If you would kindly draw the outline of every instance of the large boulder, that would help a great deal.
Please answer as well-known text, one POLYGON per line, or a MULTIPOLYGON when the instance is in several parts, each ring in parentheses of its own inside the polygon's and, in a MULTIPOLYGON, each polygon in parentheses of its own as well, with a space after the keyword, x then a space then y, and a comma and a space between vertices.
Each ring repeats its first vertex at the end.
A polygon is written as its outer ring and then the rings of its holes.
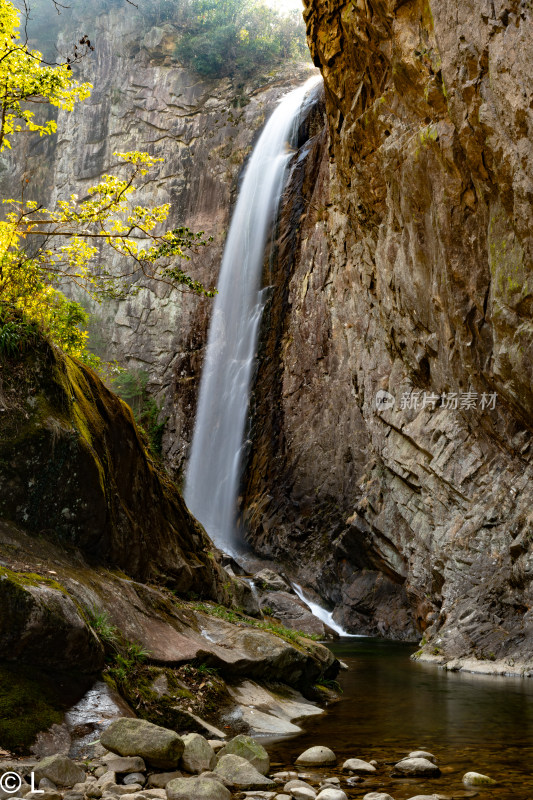
POLYGON ((276 785, 275 782, 264 776, 246 759, 236 755, 229 754, 220 757, 214 772, 218 776, 220 777, 226 786, 243 791, 252 790, 274 789, 276 785))
POLYGON ((294 594, 290 594, 286 591, 267 592, 261 599, 260 604, 263 612, 280 620, 285 627, 323 638, 338 638, 338 634, 326 625, 312 613, 308 605, 294 594))
POLYGON ((293 592, 292 588, 289 582, 282 576, 271 569, 266 568, 258 572, 254 577, 254 583, 259 590, 268 591, 272 591, 293 592))
POLYGON ((205 738, 199 734, 194 733, 183 736, 184 750, 181 759, 183 768, 188 772, 193 773, 200 773, 211 770, 215 767, 217 759, 214 751, 205 738))
POLYGON ((220 782, 211 778, 199 776, 192 778, 184 778, 176 779, 167 784, 166 789, 168 800, 231 800, 231 795, 228 789, 220 782))
POLYGON ((175 732, 140 719, 121 718, 111 723, 101 736, 100 740, 102 745, 107 749, 122 756, 141 756, 147 764, 157 768, 170 769, 177 767, 184 750, 184 743, 180 736, 175 732))
POLYGON ((225 745, 219 752, 219 759, 226 755, 236 755, 246 759, 263 775, 267 775, 270 765, 270 760, 268 754, 264 748, 250 736, 242 735, 238 735, 225 745))
POLYGON ((84 783, 86 776, 84 770, 67 757, 63 755, 54 755, 43 759, 37 763, 34 769, 34 781, 37 786, 42 779, 47 779, 57 786, 72 786, 77 783, 84 783))

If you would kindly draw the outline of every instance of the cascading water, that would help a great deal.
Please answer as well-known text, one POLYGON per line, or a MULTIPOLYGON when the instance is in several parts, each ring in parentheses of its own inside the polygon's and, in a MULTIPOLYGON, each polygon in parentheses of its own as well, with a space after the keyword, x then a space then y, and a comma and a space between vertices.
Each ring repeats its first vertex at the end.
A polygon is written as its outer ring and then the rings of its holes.
POLYGON ((242 450, 259 326, 264 305, 261 289, 261 277, 267 239, 277 212, 286 177, 286 168, 291 155, 289 146, 297 128, 300 109, 310 89, 321 79, 317 76, 284 97, 266 125, 252 154, 237 201, 224 251, 202 375, 190 460, 186 478, 185 499, 191 511, 204 526, 215 543, 228 552, 236 550, 236 519, 242 450))

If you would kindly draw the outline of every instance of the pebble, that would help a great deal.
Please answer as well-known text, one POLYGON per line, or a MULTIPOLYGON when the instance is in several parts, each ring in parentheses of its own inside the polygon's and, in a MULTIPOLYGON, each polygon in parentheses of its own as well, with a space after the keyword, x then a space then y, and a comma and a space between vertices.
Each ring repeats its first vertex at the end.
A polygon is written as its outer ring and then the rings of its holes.
POLYGON ((315 790, 311 787, 296 787, 290 791, 292 796, 295 800, 315 800, 317 794, 315 790))
POLYGON ((341 770, 352 772, 358 774, 371 774, 376 772, 376 767, 369 763, 361 759, 355 758, 351 758, 344 762, 341 770))
POLYGON ((336 764, 337 759, 334 753, 330 748, 322 746, 316 746, 307 749, 297 758, 295 763, 298 765, 311 766, 327 766, 336 764))
POLYGON ((394 768, 396 773, 412 776, 435 777, 440 775, 440 769, 432 762, 424 758, 406 758, 396 764, 394 768))
POLYGON ((290 793, 296 788, 306 788, 311 789, 314 791, 311 786, 307 783, 301 780, 297 779, 293 779, 285 784, 284 788, 284 792, 288 792, 290 793))
POLYGON ((434 763, 438 762, 437 761, 436 757, 431 753, 427 751, 420 750, 409 753, 409 758, 424 758, 434 763))
POLYGON ((497 782, 488 776, 475 772, 467 772, 463 777, 463 782, 465 785, 474 786, 493 785, 497 782))
POLYGON ((284 771, 275 773, 271 776, 273 780, 279 783, 285 783, 290 780, 298 779, 298 773, 293 771, 284 771))
POLYGON ((347 796, 344 791, 337 788, 332 787, 328 787, 320 791, 317 797, 317 800, 348 800, 347 796))
POLYGON ((139 784, 143 787, 146 782, 146 777, 141 773, 132 772, 126 775, 123 780, 123 784, 129 786, 133 784, 139 784))
POLYGON ((366 794, 363 798, 363 800, 394 800, 389 794, 381 792, 371 792, 366 794))

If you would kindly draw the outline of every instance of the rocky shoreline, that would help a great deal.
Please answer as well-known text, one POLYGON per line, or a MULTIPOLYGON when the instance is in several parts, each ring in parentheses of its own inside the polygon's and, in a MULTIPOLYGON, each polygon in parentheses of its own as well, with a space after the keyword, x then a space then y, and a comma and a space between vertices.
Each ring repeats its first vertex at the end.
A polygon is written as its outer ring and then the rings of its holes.
MULTIPOLYGON (((379 787, 387 779, 433 779, 442 774, 434 756, 426 751, 413 751, 398 762, 382 763, 349 757, 341 765, 332 749, 320 745, 311 747, 299 755, 292 768, 275 771, 265 747, 247 735, 238 735, 226 742, 222 731, 219 737, 208 739, 196 733, 181 734, 143 720, 123 717, 113 721, 92 744, 93 756, 83 761, 75 761, 58 753, 40 760, 5 760, 0 763, 0 800, 156 800, 316 800, 345 800, 356 796, 368 800, 395 800, 379 787)), ((463 777, 464 797, 475 797, 477 788, 495 785, 496 781, 488 776, 469 770, 463 777)), ((408 800, 449 800, 450 794, 415 794, 408 800)))

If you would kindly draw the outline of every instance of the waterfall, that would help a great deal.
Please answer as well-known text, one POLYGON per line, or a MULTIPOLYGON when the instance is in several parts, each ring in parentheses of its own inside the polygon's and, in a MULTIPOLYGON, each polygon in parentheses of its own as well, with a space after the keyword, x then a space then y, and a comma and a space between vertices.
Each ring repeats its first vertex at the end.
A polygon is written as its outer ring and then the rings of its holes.
POLYGON ((333 613, 328 611, 304 595, 302 588, 297 584, 293 582, 292 586, 297 595, 309 608, 314 616, 321 620, 324 623, 343 637, 358 638, 365 638, 355 634, 350 634, 343 629, 340 625, 333 620, 333 613))
POLYGON ((286 168, 291 155, 289 146, 298 127, 300 108, 309 90, 321 79, 317 76, 283 98, 265 126, 247 166, 228 234, 221 266, 201 381, 198 406, 185 488, 186 503, 217 545, 231 553, 237 547, 236 522, 238 495, 241 473, 241 459, 259 327, 264 305, 264 294, 261 290, 261 279, 267 239, 276 216, 286 177, 286 168))

